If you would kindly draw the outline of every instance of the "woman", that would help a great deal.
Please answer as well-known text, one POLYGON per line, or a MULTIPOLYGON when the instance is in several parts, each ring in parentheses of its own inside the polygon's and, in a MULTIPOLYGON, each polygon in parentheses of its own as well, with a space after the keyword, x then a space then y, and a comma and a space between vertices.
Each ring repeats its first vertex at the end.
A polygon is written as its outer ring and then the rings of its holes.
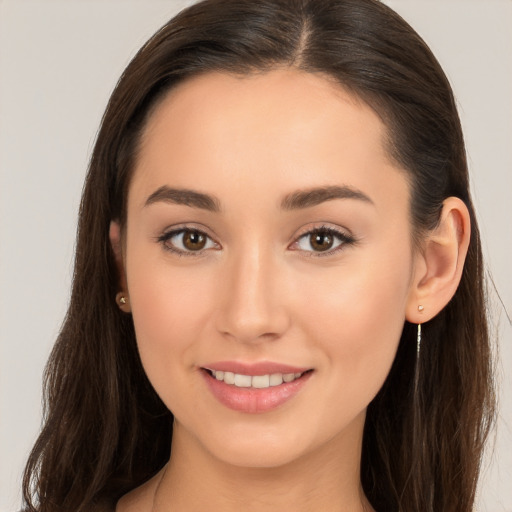
POLYGON ((194 5, 169 22, 141 49, 121 78, 107 108, 92 157, 81 207, 74 285, 68 314, 47 369, 48 416, 25 471, 25 498, 29 510, 199 510, 283 510, 472 511, 482 447, 492 420, 493 406, 479 236, 469 192, 463 137, 450 86, 434 57, 416 33, 390 9, 373 0, 215 1, 194 5))

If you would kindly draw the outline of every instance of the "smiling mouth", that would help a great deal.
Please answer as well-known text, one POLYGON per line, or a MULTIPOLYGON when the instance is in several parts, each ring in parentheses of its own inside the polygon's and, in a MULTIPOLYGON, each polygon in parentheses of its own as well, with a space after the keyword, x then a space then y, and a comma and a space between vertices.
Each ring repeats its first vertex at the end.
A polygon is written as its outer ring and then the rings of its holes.
POLYGON ((227 362, 215 364, 216 368, 208 367, 201 367, 201 372, 209 390, 220 403, 233 410, 243 413, 266 413, 283 405, 295 397, 307 384, 314 371, 313 369, 295 368, 279 364, 267 363, 248 365, 227 362))
POLYGON ((261 375, 247 375, 226 371, 215 370, 204 368, 205 371, 213 378, 226 384, 239 388, 265 389, 267 388, 280 386, 283 384, 291 383, 307 374, 311 373, 314 370, 309 370, 297 373, 276 373, 261 375))

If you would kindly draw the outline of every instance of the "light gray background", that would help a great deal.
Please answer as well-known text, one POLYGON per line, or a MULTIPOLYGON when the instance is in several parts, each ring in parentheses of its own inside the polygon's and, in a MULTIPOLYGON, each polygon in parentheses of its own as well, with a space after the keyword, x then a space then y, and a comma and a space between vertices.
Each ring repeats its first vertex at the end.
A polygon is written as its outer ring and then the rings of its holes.
MULTIPOLYGON (((38 431, 40 420, 41 373, 66 309, 71 277, 76 216, 84 174, 102 112, 117 78, 140 45, 173 14, 191 1, 0 0, 0 415, 0 511, 17 511, 20 503, 20 472, 38 431)), ((388 0, 424 37, 445 68, 455 90, 466 135, 474 194, 481 225, 489 272, 497 287, 489 294, 494 313, 494 335, 499 338, 499 376, 501 408, 494 452, 489 454, 479 497, 479 510, 491 512, 512 511, 512 328, 512 281, 510 270, 512 249, 512 1, 508 0, 388 0)))

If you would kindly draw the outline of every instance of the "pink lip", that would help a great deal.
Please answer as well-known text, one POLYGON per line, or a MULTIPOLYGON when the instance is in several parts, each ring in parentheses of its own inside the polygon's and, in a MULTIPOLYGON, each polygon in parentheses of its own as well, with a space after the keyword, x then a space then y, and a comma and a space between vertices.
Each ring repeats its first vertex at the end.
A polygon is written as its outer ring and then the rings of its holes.
POLYGON ((201 373, 209 390, 220 403, 233 410, 245 413, 264 413, 277 408, 295 397, 306 384, 313 373, 309 368, 302 368, 276 363, 265 362, 254 364, 249 364, 233 362, 218 362, 210 365, 206 365, 201 369, 201 373), (261 389, 249 388, 241 388, 227 384, 214 378, 205 368, 218 371, 225 371, 247 375, 263 375, 275 373, 305 373, 299 378, 289 383, 284 383, 280 385, 261 389))
POLYGON ((256 376, 277 373, 281 373, 285 374, 290 373, 302 373, 312 368, 304 367, 297 367, 279 363, 266 361, 255 363, 247 363, 232 361, 221 361, 203 365, 202 368, 218 371, 226 371, 239 374, 256 376))

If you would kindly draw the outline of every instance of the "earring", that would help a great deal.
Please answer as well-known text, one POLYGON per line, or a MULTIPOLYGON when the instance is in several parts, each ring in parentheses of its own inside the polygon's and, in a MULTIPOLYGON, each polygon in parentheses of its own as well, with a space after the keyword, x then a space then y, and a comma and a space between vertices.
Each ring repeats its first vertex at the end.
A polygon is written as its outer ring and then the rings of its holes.
MULTIPOLYGON (((419 357, 421 342, 421 323, 419 323, 417 327, 417 357, 419 357)), ((418 304, 418 310, 421 314, 424 310, 424 306, 420 304, 419 306, 418 304)))
POLYGON ((421 323, 417 325, 417 340, 416 355, 414 371, 414 379, 413 383, 414 387, 414 400, 417 401, 419 382, 419 376, 420 354, 421 342, 422 334, 421 323))
POLYGON ((129 300, 125 296, 123 292, 119 292, 116 296, 116 301, 120 307, 127 304, 127 300, 129 300))

